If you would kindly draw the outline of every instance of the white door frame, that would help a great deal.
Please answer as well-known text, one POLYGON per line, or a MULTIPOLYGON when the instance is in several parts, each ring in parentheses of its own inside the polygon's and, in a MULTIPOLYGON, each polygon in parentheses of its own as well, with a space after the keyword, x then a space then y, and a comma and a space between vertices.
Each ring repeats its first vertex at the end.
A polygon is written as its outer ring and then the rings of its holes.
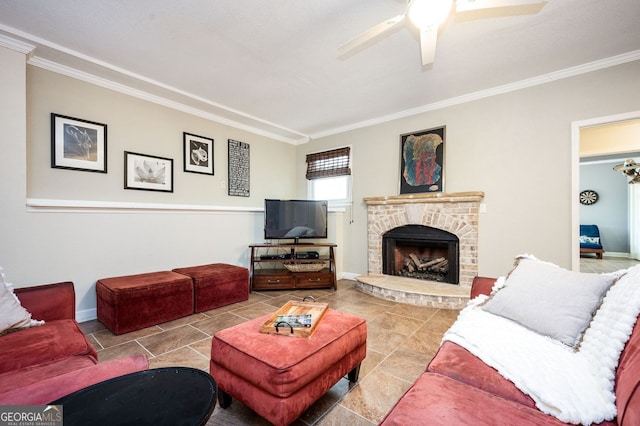
POLYGON ((577 195, 579 191, 580 135, 580 128, 636 119, 640 119, 640 110, 626 113, 571 122, 571 170, 572 174, 571 183, 571 232, 572 250, 571 254, 572 262, 572 270, 576 271, 580 271, 579 235, 580 211, 579 199, 577 195))

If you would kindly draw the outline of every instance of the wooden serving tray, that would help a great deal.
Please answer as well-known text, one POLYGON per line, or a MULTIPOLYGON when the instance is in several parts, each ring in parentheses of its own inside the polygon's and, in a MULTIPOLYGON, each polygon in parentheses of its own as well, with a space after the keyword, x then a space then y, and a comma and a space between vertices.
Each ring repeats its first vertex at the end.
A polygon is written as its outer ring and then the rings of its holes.
POLYGON ((328 308, 328 303, 296 301, 289 301, 275 313, 261 326, 259 332, 264 333, 295 337, 309 337, 315 330, 328 308))

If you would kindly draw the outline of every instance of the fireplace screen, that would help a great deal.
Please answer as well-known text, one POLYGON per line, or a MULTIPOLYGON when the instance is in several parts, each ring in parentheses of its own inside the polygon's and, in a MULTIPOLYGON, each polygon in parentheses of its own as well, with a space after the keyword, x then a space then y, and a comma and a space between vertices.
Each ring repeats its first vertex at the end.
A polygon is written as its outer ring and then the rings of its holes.
POLYGON ((425 280, 455 284, 459 284, 459 240, 457 236, 441 229, 420 225, 406 225, 389 230, 383 235, 382 246, 383 274, 401 276, 425 280))

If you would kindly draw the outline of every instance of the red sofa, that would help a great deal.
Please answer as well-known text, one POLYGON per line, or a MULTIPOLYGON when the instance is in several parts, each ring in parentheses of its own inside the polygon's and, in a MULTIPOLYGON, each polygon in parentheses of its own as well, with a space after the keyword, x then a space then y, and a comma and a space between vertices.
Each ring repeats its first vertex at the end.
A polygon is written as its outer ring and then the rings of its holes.
MULTIPOLYGON (((496 425, 500 424, 521 425, 565 425, 561 421, 538 410, 530 397, 517 389, 513 383, 505 379, 495 370, 484 363, 465 349, 447 340, 441 347, 424 372, 396 404, 383 420, 380 425, 416 425, 420 424, 439 425, 496 425)), ((621 355, 615 378, 615 386, 617 417, 615 421, 600 423, 604 425, 621 425, 628 426, 640 424, 640 327, 637 323, 621 355)), ((472 285, 471 299, 481 294, 489 294, 496 279, 481 277, 476 277, 472 285)))
POLYGON ((73 283, 64 282, 52 284, 15 289, 15 293, 18 297, 23 307, 29 311, 34 319, 44 320, 46 324, 13 332, 0 336, 0 405, 34 405, 45 404, 80 389, 107 379, 132 372, 148 369, 148 359, 144 356, 128 356, 98 364, 96 350, 86 338, 75 319, 75 293, 73 283))

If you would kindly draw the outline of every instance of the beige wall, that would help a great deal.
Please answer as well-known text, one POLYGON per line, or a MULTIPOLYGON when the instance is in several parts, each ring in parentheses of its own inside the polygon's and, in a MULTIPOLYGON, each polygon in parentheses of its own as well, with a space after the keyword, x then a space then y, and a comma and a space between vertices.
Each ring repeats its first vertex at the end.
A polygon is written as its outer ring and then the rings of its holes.
MULTIPOLYGON (((350 144, 353 148, 353 224, 345 223, 345 270, 354 273, 366 273, 366 212, 363 197, 398 194, 399 164, 399 134, 446 125, 445 192, 484 191, 487 211, 480 215, 479 246, 479 271, 481 275, 497 276, 508 272, 514 256, 521 253, 530 253, 568 268, 572 267, 572 204, 576 202, 577 194, 572 194, 572 122, 638 110, 640 95, 640 61, 483 99, 320 139, 302 147, 298 153, 298 164, 302 163, 307 152, 350 144)), ((299 179, 303 179, 303 168, 298 168, 299 179)))
POLYGON ((210 121, 32 66, 27 66, 28 106, 28 159, 29 165, 28 198, 88 200, 107 200, 112 201, 262 207, 265 196, 275 198, 292 196, 296 183, 290 178, 295 168, 295 148, 288 144, 210 121), (51 112, 73 117, 107 124, 108 142, 108 174, 55 169, 50 167, 50 116, 51 112), (174 192, 170 194, 152 191, 124 190, 124 150, 174 159, 174 192), (230 138, 250 144, 250 197, 227 196, 227 142, 230 138), (183 135, 184 131, 214 139, 214 176, 183 172, 183 135))
POLYGON ((295 146, 216 123, 34 67, 25 65, 26 56, 0 47, 2 132, 2 207, 0 263, 6 270, 8 280, 20 286, 67 280, 75 282, 79 320, 95 317, 95 280, 104 277, 171 269, 175 267, 217 262, 248 266, 248 244, 263 239, 263 198, 287 198, 294 194, 295 146), (108 174, 103 174, 50 168, 50 116, 51 112, 104 123, 108 125, 108 174), (174 193, 166 193, 123 189, 124 150, 174 158, 174 193), (250 143, 251 197, 230 197, 222 184, 227 178, 227 142, 229 138, 250 143), (215 176, 183 173, 182 131, 188 131, 215 139, 215 176), (27 208, 26 202, 33 204, 53 207, 27 208), (122 209, 122 205, 135 205, 134 209, 122 209), (58 205, 64 199, 70 207, 58 205))
POLYGON ((8 267, 20 265, 20 268, 32 269, 33 265, 27 263, 23 265, 20 260, 21 254, 28 250, 29 244, 27 235, 30 231, 25 215, 26 177, 26 125, 26 90, 25 55, 0 47, 0 110, 0 256, 0 265, 5 268, 8 282, 20 282, 13 278, 8 267))

